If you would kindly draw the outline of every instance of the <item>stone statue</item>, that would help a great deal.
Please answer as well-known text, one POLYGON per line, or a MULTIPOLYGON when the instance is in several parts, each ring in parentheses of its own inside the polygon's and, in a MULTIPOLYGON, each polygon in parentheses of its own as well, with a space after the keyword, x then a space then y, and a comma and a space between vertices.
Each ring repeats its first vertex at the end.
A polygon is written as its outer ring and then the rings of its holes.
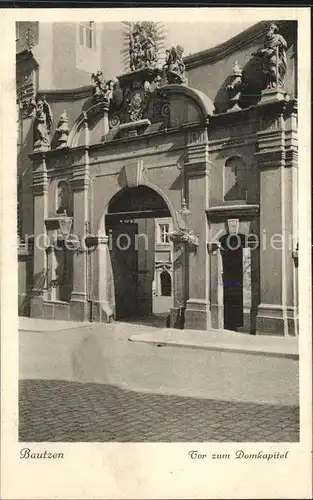
POLYGON ((151 36, 147 33, 144 39, 143 43, 143 47, 145 58, 145 63, 147 66, 151 66, 155 64, 156 64, 156 43, 152 36, 151 36))
POLYGON ((130 43, 129 47, 130 63, 130 67, 131 71, 134 71, 139 69, 144 66, 144 52, 142 44, 142 35, 141 30, 138 29, 138 30, 133 33, 130 34, 130 43))
POLYGON ((43 99, 39 99, 34 102, 35 106, 34 136, 34 150, 45 150, 50 149, 50 139, 49 137, 52 125, 52 113, 51 109, 44 96, 43 99))
POLYGON ((229 107, 228 111, 235 111, 240 109, 239 102, 241 94, 243 88, 242 75, 242 69, 236 60, 233 68, 231 77, 232 79, 231 83, 227 86, 227 90, 229 95, 229 107))
POLYGON ((105 81, 102 71, 98 70, 96 73, 92 73, 91 80, 93 88, 93 101, 96 102, 107 100, 108 101, 112 100, 114 86, 114 82, 111 80, 105 81))
POLYGON ((67 146, 67 142, 69 133, 69 128, 67 114, 65 109, 64 111, 60 117, 56 131, 57 137, 57 144, 56 149, 60 149, 67 146))
POLYGON ((185 66, 182 59, 183 48, 179 46, 175 47, 174 46, 166 50, 166 60, 163 69, 166 75, 169 84, 176 83, 183 83, 185 80, 185 66))
POLYGON ((132 72, 145 67, 155 67, 157 63, 157 33, 154 24, 151 22, 144 22, 140 23, 136 23, 132 32, 129 36, 129 46, 130 68, 132 72))
POLYGON ((110 101, 113 96, 114 84, 113 80, 106 81, 103 76, 103 72, 99 70, 95 73, 92 73, 91 80, 93 88, 93 102, 106 101, 110 101))
POLYGON ((286 55, 287 43, 285 39, 278 33, 279 29, 273 22, 269 28, 263 48, 259 48, 258 52, 251 54, 261 58, 262 62, 262 69, 266 76, 266 89, 283 88, 284 86, 284 79, 287 69, 287 60, 286 55))

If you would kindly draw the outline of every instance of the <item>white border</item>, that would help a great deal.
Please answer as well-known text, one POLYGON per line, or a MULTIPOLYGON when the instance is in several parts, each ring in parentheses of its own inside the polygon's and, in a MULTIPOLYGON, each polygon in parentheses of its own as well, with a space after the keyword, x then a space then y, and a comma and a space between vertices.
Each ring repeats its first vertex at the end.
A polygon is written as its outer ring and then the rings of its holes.
MULTIPOLYGON (((95 444, 77 443, 56 445, 57 451, 66 453, 64 461, 19 461, 19 452, 21 445, 17 440, 17 398, 18 362, 17 306, 16 195, 16 131, 15 82, 15 21, 39 20, 56 20, 69 21, 94 19, 106 21, 157 19, 161 21, 200 21, 221 22, 221 9, 211 8, 190 9, 91 9, 65 9, 9 9, 0 11, 1 45, 0 131, 1 135, 1 252, 2 386, 1 464, 2 499, 101 498, 296 498, 311 498, 312 479, 311 462, 312 434, 311 361, 312 340, 311 323, 311 267, 309 234, 311 230, 310 219, 310 104, 311 100, 310 85, 310 8, 249 9, 223 9, 223 22, 241 20, 245 16, 253 21, 279 19, 298 20, 299 46, 299 228, 300 340, 300 417, 301 443, 281 444, 244 444, 245 452, 290 450, 288 460, 270 462, 236 461, 221 462, 215 461, 194 462, 188 456, 189 444, 127 444, 111 443, 95 444)), ((215 450, 223 454, 239 448, 237 444, 209 443, 201 447, 208 452, 215 450)), ((44 443, 36 443, 31 448, 42 451, 45 447, 44 443)))

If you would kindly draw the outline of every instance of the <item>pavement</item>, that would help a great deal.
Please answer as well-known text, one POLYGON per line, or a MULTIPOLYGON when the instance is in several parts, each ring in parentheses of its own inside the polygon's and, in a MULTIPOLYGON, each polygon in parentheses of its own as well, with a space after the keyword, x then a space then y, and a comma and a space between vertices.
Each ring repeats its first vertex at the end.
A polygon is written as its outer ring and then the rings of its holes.
POLYGON ((19 439, 23 441, 154 441, 174 442, 179 441, 273 441, 299 441, 299 401, 298 360, 289 357, 252 354, 246 351, 233 351, 225 349, 196 349, 186 346, 182 349, 173 344, 128 341, 135 336, 162 335, 164 329, 149 325, 132 323, 94 324, 86 323, 73 326, 66 322, 45 325, 33 320, 33 324, 21 321, 24 328, 20 333, 19 439))
POLYGON ((222 330, 196 331, 198 330, 159 329, 152 332, 134 334, 129 337, 129 341, 150 343, 155 345, 185 347, 218 351, 241 352, 252 354, 281 357, 295 359, 299 359, 298 348, 298 339, 295 337, 287 337, 263 335, 251 335, 232 331, 222 330))

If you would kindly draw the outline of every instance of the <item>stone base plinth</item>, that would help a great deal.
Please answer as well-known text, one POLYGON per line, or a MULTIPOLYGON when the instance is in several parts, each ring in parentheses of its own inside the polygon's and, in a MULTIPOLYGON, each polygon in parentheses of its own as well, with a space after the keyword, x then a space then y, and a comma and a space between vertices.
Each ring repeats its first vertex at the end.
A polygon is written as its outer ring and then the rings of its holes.
POLYGON ((92 321, 97 322, 108 323, 113 322, 114 318, 114 312, 110 305, 107 301, 94 301, 92 304, 92 321))
POLYGON ((170 309, 169 318, 169 327, 171 328, 182 329, 184 328, 185 312, 185 308, 174 307, 170 309))
POLYGON ((185 319, 184 325, 185 329, 208 330, 211 326, 211 317, 208 303, 202 300, 196 299, 189 299, 186 304, 185 319))
POLYGON ((275 89, 267 89, 262 91, 261 95, 260 104, 267 104, 273 102, 282 101, 286 99, 287 93, 284 89, 279 89, 273 88, 275 89))
POLYGON ((294 336, 297 335, 298 329, 298 318, 295 309, 291 307, 284 308, 280 305, 264 304, 260 304, 257 309, 256 322, 256 334, 264 334, 285 336, 290 335, 294 336))
POLYGON ((70 319, 73 321, 78 321, 82 322, 91 320, 90 319, 90 303, 89 303, 85 300, 86 301, 81 300, 71 299, 70 304, 70 319))

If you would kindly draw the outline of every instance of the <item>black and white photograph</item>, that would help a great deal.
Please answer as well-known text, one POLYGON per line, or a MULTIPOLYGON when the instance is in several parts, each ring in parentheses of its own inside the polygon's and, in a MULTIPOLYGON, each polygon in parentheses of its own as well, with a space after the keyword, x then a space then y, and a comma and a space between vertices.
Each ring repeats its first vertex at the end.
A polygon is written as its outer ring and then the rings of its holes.
POLYGON ((64 460, 63 444, 185 444, 184 458, 190 465, 222 458, 224 462, 269 464, 291 460, 290 446, 300 444, 300 335, 307 336, 310 350, 311 330, 302 329, 299 244, 305 246, 305 235, 301 234, 301 195, 304 214, 310 210, 308 195, 299 188, 299 126, 298 122, 299 80, 299 22, 294 16, 264 15, 225 15, 233 9, 220 9, 220 15, 210 19, 210 12, 195 21, 155 15, 123 17, 114 21, 98 18, 90 8, 80 20, 76 12, 72 18, 15 15, 16 198, 18 330, 17 459, 21 465, 64 460))

